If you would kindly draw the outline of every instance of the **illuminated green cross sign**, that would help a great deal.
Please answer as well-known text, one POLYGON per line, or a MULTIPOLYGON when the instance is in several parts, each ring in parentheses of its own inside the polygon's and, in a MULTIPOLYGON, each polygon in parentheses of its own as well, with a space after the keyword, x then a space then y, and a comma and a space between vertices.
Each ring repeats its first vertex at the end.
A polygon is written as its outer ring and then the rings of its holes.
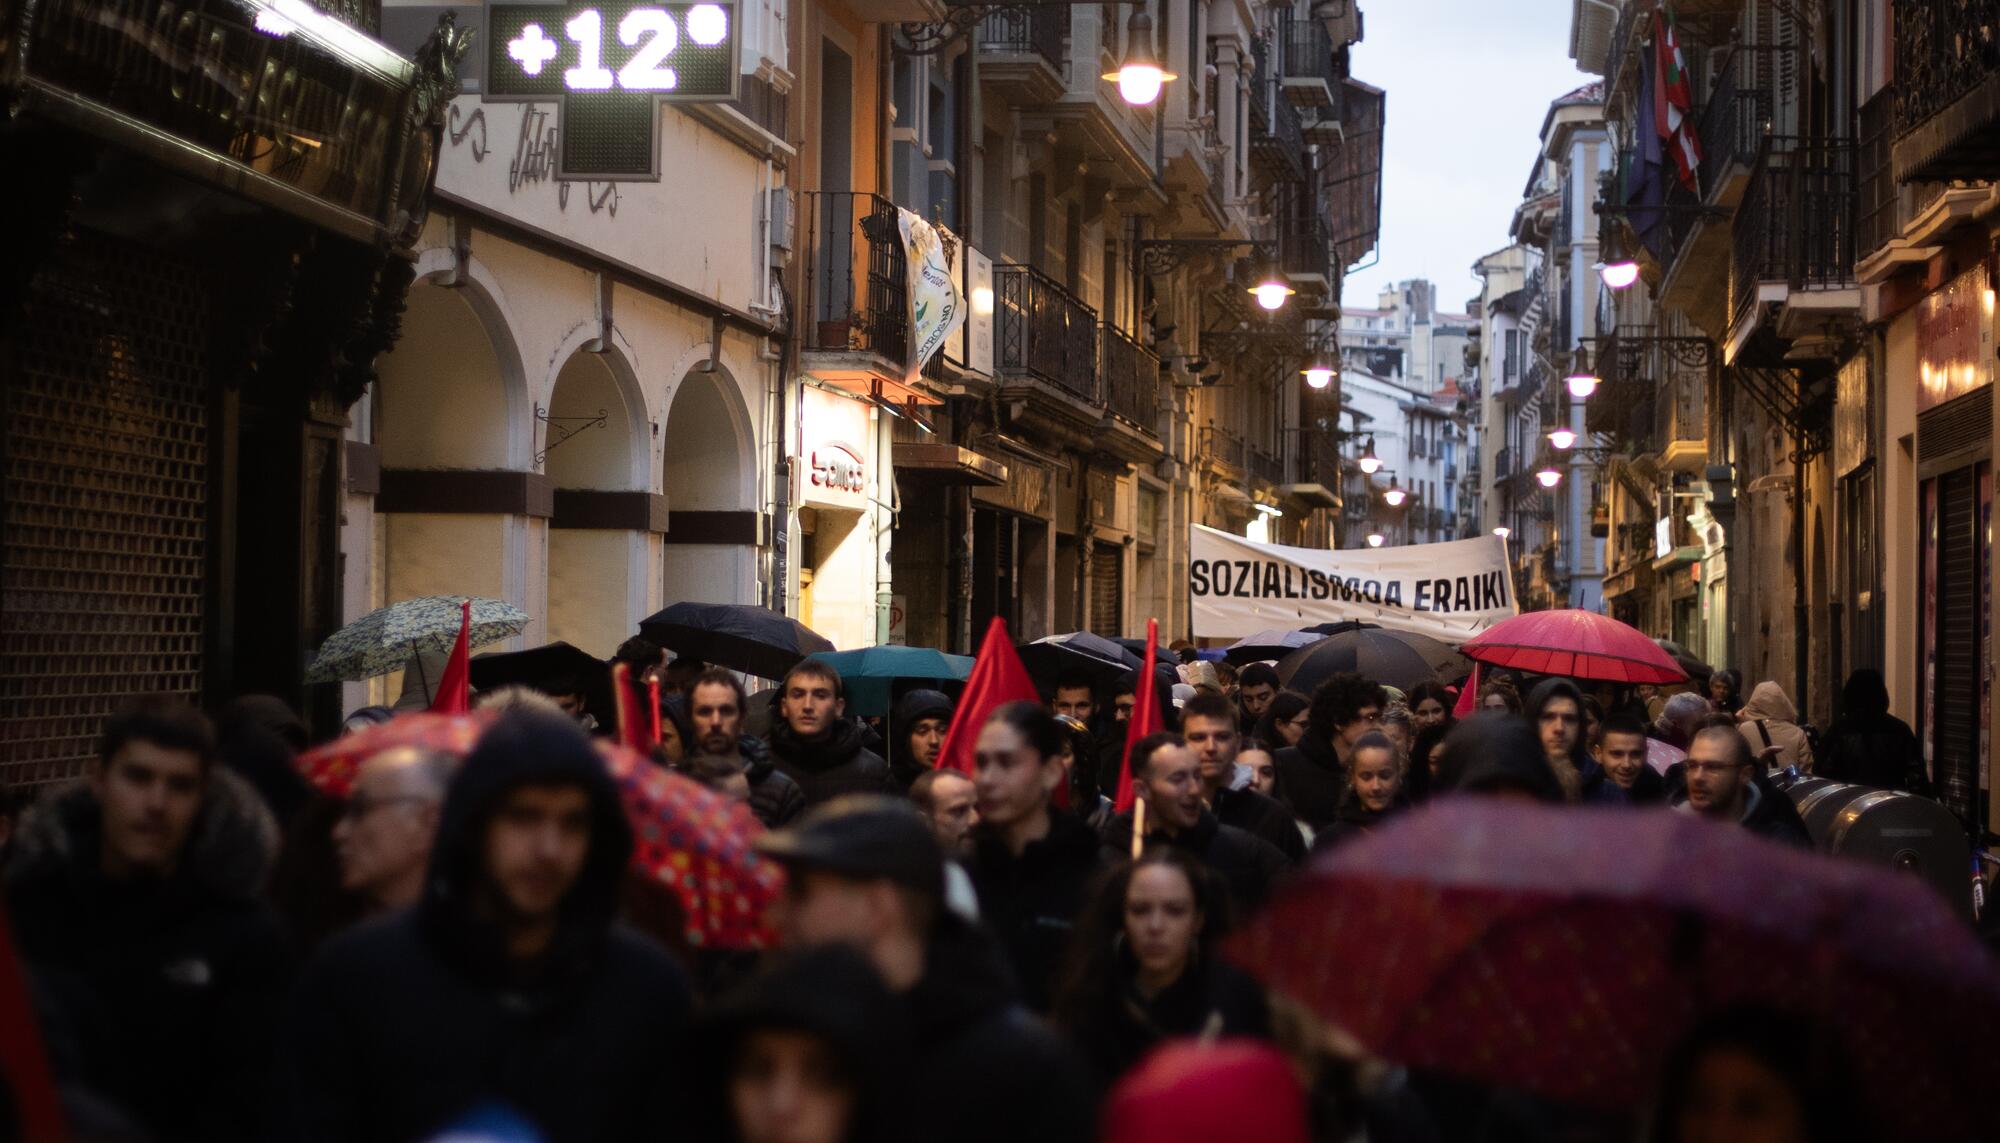
POLYGON ((724 102, 739 96, 738 6, 737 2, 649 3, 639 0, 613 0, 599 4, 488 3, 484 97, 487 101, 552 102, 559 104, 557 177, 606 181, 658 179, 658 107, 661 102, 724 102))

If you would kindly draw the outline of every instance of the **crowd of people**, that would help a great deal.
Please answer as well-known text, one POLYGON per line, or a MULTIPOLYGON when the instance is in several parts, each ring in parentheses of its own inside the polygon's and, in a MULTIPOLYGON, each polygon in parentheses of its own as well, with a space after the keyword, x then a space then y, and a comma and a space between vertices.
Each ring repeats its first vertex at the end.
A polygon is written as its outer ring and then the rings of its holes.
POLYGON ((481 697, 503 712, 463 760, 404 746, 365 760, 346 799, 319 796, 289 767, 305 728, 273 699, 238 700, 217 723, 175 700, 146 701, 109 719, 87 780, 29 805, 6 841, 6 907, 75 1140, 705 1140, 777 1143, 901 1141, 1496 1139, 1821 1140, 1860 1138, 1848 1097, 1796 1068, 1797 1030, 1715 1025, 1676 1057, 1655 1106, 1588 1118, 1374 1060, 1226 960, 1220 941, 1315 854, 1350 845, 1429 798, 1486 796, 1697 814, 1797 846, 1811 842, 1772 774, 1789 766, 1898 788, 1921 778, 1909 728, 1889 715, 1879 675, 1849 682, 1845 719, 1816 741, 1772 682, 1738 703, 1736 680, 1680 693, 1487 678, 1462 722, 1455 689, 1437 681, 1396 692, 1356 673, 1333 676, 1307 695, 1286 690, 1269 664, 1189 671, 1166 692, 1165 728, 1126 747, 1141 675, 1109 689, 1085 674, 1055 678, 1045 701, 1003 705, 978 729, 970 773, 937 767, 955 701, 937 690, 908 689, 880 725, 850 715, 838 672, 804 659, 757 710, 736 673, 678 662, 634 641, 619 654, 662 678, 660 763, 745 804, 767 828, 757 844, 788 876, 770 921, 780 947, 763 957, 688 948, 633 922, 632 832, 578 694, 511 687, 481 697), (1126 766, 1137 803, 1115 805, 1126 766), (1747 1065, 1704 1068, 1707 1049, 1747 1065))

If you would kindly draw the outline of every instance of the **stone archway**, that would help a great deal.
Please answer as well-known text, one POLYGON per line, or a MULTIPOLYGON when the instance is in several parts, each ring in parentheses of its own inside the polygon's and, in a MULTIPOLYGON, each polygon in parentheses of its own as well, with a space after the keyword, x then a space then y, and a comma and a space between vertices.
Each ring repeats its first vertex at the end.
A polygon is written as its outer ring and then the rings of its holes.
POLYGON ((554 513, 548 535, 548 636, 606 658, 635 630, 643 608, 649 535, 645 473, 645 422, 629 367, 617 354, 576 351, 562 364, 537 431, 543 470, 553 486, 554 513))
POLYGON ((756 458, 749 416, 733 378, 719 367, 713 372, 690 371, 677 385, 667 415, 663 444, 663 481, 671 512, 663 569, 665 601, 758 602, 756 458))

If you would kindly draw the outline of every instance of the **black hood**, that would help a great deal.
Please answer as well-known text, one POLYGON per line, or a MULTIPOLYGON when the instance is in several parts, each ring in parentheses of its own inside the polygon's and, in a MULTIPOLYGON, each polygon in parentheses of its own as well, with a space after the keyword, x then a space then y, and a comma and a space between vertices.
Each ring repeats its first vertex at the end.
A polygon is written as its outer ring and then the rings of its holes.
POLYGON ((851 720, 842 718, 835 721, 828 736, 818 742, 808 742, 798 737, 786 721, 780 720, 774 723, 769 738, 770 749, 792 764, 809 771, 816 772, 832 769, 849 761, 865 747, 865 736, 861 728, 851 720))
POLYGON ((500 930, 477 914, 476 903, 482 888, 484 839, 487 827, 506 796, 522 787, 566 786, 583 789, 590 801, 591 846, 583 870, 562 906, 561 927, 550 961, 584 961, 600 947, 615 918, 623 875, 631 858, 633 838, 618 790, 588 737, 570 718, 538 711, 524 710, 507 714, 486 731, 453 780, 444 802, 419 915, 426 933, 465 968, 478 973, 506 973, 500 930))
POLYGON ((916 1047, 920 1053, 964 1031, 967 1027, 1017 1003, 1019 992, 1017 983, 997 943, 984 929, 968 924, 946 909, 932 934, 922 979, 907 993, 916 1047))
POLYGON ((1544 802, 1563 802, 1563 790, 1543 753, 1536 730, 1519 717, 1485 712, 1458 722, 1445 738, 1445 754, 1438 771, 1436 790, 1441 793, 1490 793, 1516 790, 1544 802))
POLYGON ((885 729, 888 739, 885 745, 885 755, 899 784, 906 788, 927 770, 909 755, 908 735, 917 722, 929 718, 942 719, 949 725, 955 711, 951 700, 940 691, 918 688, 907 693, 899 700, 885 729))

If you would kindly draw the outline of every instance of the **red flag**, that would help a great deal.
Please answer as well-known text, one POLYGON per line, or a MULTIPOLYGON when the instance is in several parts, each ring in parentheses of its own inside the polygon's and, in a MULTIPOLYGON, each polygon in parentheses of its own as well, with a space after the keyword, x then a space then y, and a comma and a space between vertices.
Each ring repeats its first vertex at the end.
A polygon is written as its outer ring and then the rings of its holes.
MULTIPOLYGON (((646 678, 646 686, 649 702, 648 709, 651 739, 654 744, 658 744, 662 738, 660 699, 660 680, 657 675, 646 678)), ((691 747, 692 744, 683 743, 684 748, 691 747)))
POLYGON ((625 746, 650 759, 653 748, 657 743, 657 704, 654 719, 648 719, 639 709, 639 697, 630 677, 629 665, 621 661, 612 666, 612 687, 617 723, 618 740, 625 746))
POLYGON ((1670 13, 1662 8, 1654 11, 1654 42, 1657 59, 1654 73, 1655 129, 1675 158, 1678 179, 1686 190, 1699 194, 1697 170, 1701 157, 1699 138, 1694 131, 1692 93, 1684 57, 1678 42, 1676 26, 1670 13))
POLYGON ((1463 685, 1452 714, 1455 720, 1470 717, 1477 709, 1477 695, 1480 685, 1480 663, 1475 661, 1471 675, 1463 685))
POLYGON ((470 599, 461 602, 461 628, 447 662, 429 709, 434 712, 457 714, 470 711, 469 659, 470 599))
MULTIPOLYGON (((936 768, 956 770, 969 776, 974 772, 974 755, 977 736, 994 711, 1012 701, 1040 702, 1040 696, 1010 641, 1004 620, 996 616, 991 622, 937 757, 936 768)), ((1067 782, 1058 791, 1058 800, 1067 798, 1067 782)))
POLYGON ((1158 634, 1156 619, 1148 619, 1145 649, 1135 686, 1135 703, 1130 719, 1120 767, 1115 812, 1122 813, 1131 809, 1136 798, 1131 769, 1132 750, 1139 741, 1164 729, 1163 715, 1159 708, 1158 690, 1154 676, 1158 634))
POLYGON ((11 1122, 0 1123, 0 1127, 12 1128, 8 1137, 38 1142, 68 1139, 60 1101, 44 1046, 35 1009, 28 992, 24 966, 8 928, 4 907, 0 907, 0 1078, 12 1099, 11 1122))

